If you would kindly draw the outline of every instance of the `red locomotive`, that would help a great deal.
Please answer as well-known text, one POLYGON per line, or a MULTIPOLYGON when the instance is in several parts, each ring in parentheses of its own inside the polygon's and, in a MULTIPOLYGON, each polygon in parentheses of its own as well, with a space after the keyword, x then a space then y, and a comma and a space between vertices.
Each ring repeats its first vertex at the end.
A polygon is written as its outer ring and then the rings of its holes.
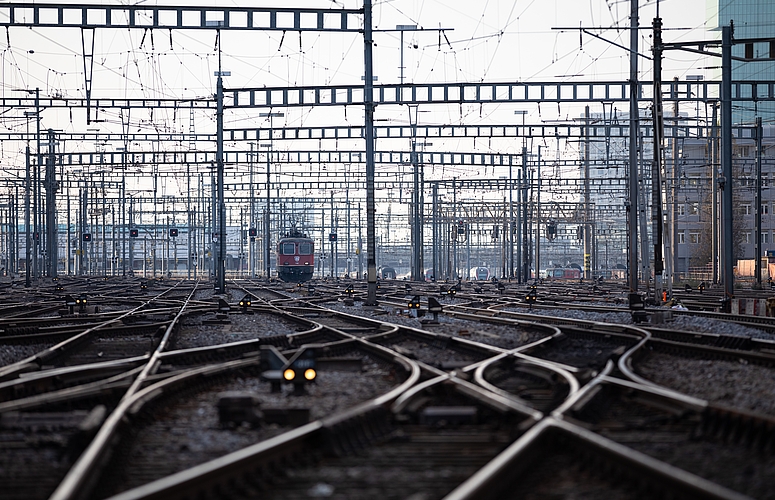
POLYGON ((572 279, 576 280, 581 278, 581 271, 573 266, 568 268, 559 268, 549 269, 547 273, 547 277, 554 279, 572 279))
POLYGON ((293 230, 278 241, 276 253, 276 266, 278 277, 284 281, 298 283, 307 281, 312 278, 314 270, 314 241, 306 235, 297 230, 293 230))

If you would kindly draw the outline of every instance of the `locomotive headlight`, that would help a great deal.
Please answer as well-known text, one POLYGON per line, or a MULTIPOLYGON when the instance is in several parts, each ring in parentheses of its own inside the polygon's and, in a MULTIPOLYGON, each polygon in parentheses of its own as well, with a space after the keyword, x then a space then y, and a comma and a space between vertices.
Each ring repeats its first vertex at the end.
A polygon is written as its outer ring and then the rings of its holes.
POLYGON ((295 371, 292 369, 286 369, 283 374, 283 376, 285 380, 290 381, 294 379, 295 377, 295 371))
POLYGON ((311 381, 315 379, 316 377, 316 372, 313 368, 309 368, 304 372, 304 376, 306 380, 311 381))

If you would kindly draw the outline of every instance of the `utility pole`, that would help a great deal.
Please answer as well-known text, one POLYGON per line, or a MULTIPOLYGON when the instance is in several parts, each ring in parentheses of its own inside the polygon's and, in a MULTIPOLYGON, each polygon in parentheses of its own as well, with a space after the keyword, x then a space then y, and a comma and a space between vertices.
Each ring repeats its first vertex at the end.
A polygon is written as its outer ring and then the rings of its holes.
POLYGON ((657 2, 657 16, 653 21, 654 43, 653 51, 654 59, 653 86, 653 104, 652 117, 654 134, 653 143, 652 184, 652 232, 654 255, 654 271, 655 299, 659 305, 662 299, 662 290, 663 256, 662 252, 663 232, 662 193, 661 172, 664 128, 663 119, 661 82, 662 60, 662 21, 659 15, 657 2))
POLYGON ((270 177, 271 173, 271 163, 273 130, 273 117, 285 117, 284 113, 280 112, 267 112, 265 113, 259 113, 259 117, 263 117, 268 118, 270 123, 269 134, 269 143, 260 146, 267 148, 266 179, 266 206, 264 222, 264 245, 265 277, 268 281, 271 275, 271 181, 270 177))
POLYGON ((358 280, 363 279, 363 264, 362 231, 361 205, 359 201, 358 206, 358 239, 356 251, 358 256, 358 280))
POLYGON ((638 66, 637 62, 638 54, 638 0, 630 0, 631 11, 630 16, 630 79, 629 140, 628 191, 629 197, 628 214, 628 269, 629 303, 630 307, 641 301, 638 296, 638 279, 637 275, 638 261, 637 251, 638 247, 638 232, 637 228, 638 220, 638 153, 637 147, 638 141, 638 66))
POLYGON ((761 261, 762 257, 761 246, 761 233, 762 229, 761 210, 762 183, 761 179, 762 173, 762 138, 763 130, 761 117, 756 117, 755 125, 756 141, 756 174, 755 181, 756 185, 755 208, 755 227, 756 239, 754 245, 755 250, 754 254, 755 258, 755 278, 758 288, 761 288, 761 261))
MULTIPOLYGON (((439 246, 440 242, 439 217, 438 218, 439 211, 438 186, 438 182, 434 182, 432 188, 432 217, 433 233, 432 256, 432 278, 435 280, 437 276, 437 271, 439 267, 439 259, 440 251, 439 246)), ((423 280, 426 278, 423 275, 423 280)))
POLYGON ((509 216, 507 233, 504 234, 504 244, 507 240, 509 243, 509 252, 505 259, 504 259, 507 263, 508 270, 505 277, 511 278, 514 277, 514 249, 513 245, 514 225, 513 196, 513 178, 512 165, 509 163, 509 216))
POLYGON ((191 204, 191 188, 190 165, 186 165, 187 174, 186 178, 187 182, 186 212, 187 216, 187 225, 188 229, 187 234, 187 279, 191 279, 192 275, 191 270, 195 254, 193 254, 193 240, 194 228, 191 204))
POLYGON ((31 217, 30 209, 31 185, 31 155, 29 146, 26 147, 26 166, 25 189, 25 199, 24 197, 25 212, 25 287, 31 287, 31 266, 30 262, 31 258, 31 249, 32 241, 30 229, 31 217))
POLYGON ((255 244, 257 233, 255 230, 255 203, 254 172, 254 143, 250 142, 250 154, 248 159, 249 165, 249 196, 250 200, 249 219, 248 228, 249 226, 248 245, 249 275, 251 278, 255 277, 255 244))
MULTIPOLYGON (((413 193, 411 203, 411 218, 410 216, 412 257, 411 266, 411 281, 424 281, 423 258, 423 239, 422 184, 420 181, 420 168, 417 147, 416 133, 418 116, 418 106, 409 106, 410 121, 412 128, 411 153, 411 162, 413 170, 413 193), (412 111, 414 111, 414 116, 412 120, 412 111)), ((429 143, 421 143, 422 147, 429 143)))
POLYGON ((89 266, 90 266, 87 243, 84 238, 84 234, 89 232, 88 219, 88 182, 85 178, 82 190, 81 223, 81 230, 78 238, 80 250, 80 274, 84 275, 89 273, 89 266))
POLYGON ((346 277, 351 278, 352 249, 351 246, 352 237, 351 230, 352 227, 351 222, 351 207, 349 197, 349 187, 345 190, 347 213, 346 211, 347 225, 346 257, 345 265, 346 263, 346 277))
MULTIPOLYGON (((673 284, 675 272, 677 250, 675 246, 677 239, 676 206, 677 200, 677 193, 679 178, 679 159, 678 134, 674 132, 671 145, 672 170, 670 176, 672 181, 669 191, 670 195, 667 201, 667 229, 665 232, 666 239, 665 246, 665 255, 667 283, 667 294, 668 298, 673 297, 673 284)), ((673 130, 677 130, 679 125, 678 78, 675 77, 671 86, 671 94, 675 100, 673 110, 674 126, 673 130)))
POLYGON ((57 278, 58 256, 57 221, 56 210, 56 195, 57 187, 54 130, 48 129, 48 155, 46 167, 46 175, 44 184, 46 189, 46 232, 47 236, 46 241, 46 270, 49 278, 57 278))
POLYGON ((521 283, 528 283, 530 276, 530 267, 531 261, 529 239, 530 230, 528 204, 528 192, 529 180, 527 162, 527 148, 523 146, 522 165, 522 182, 521 197, 522 209, 521 213, 522 217, 522 238, 520 242, 522 249, 522 270, 521 283))
POLYGON ((712 106, 712 120, 710 144, 710 162, 711 166, 710 171, 712 198, 712 276, 714 285, 719 282, 719 256, 720 252, 719 229, 719 186, 716 180, 717 172, 720 172, 720 167, 718 145, 719 141, 718 118, 718 106, 714 103, 712 106))
POLYGON ((35 236, 32 241, 33 249, 32 261, 33 263, 33 274, 36 279, 40 277, 40 264, 39 259, 40 233, 39 217, 40 207, 40 170, 42 161, 41 148, 41 128, 40 105, 40 90, 36 88, 35 93, 36 141, 36 159, 34 165, 32 188, 33 198, 33 231, 35 236))
POLYGON ((639 145, 638 149, 639 181, 638 204, 638 212, 640 263, 641 275, 646 282, 646 295, 649 291, 650 267, 650 257, 649 238, 646 213, 648 206, 646 199, 647 190, 645 185, 646 179, 646 164, 644 158, 643 143, 644 145, 643 133, 639 128, 639 145))
MULTIPOLYGON (((128 253, 130 272, 133 276, 134 272, 134 242, 136 238, 129 238, 129 246, 128 253)), ((134 199, 130 197, 129 206, 129 218, 128 225, 130 228, 134 227, 134 199)))
POLYGON ((226 294, 225 278, 226 236, 226 209, 224 195, 224 160, 223 127, 223 76, 230 76, 230 72, 221 70, 220 29, 218 33, 219 45, 219 68, 215 75, 217 79, 217 108, 216 112, 217 144, 216 157, 217 181, 217 211, 217 250, 215 263, 216 287, 219 294, 226 294))
POLYGON ((540 248, 541 212, 541 191, 542 187, 541 182, 541 151, 542 145, 538 145, 537 167, 536 182, 537 192, 536 199, 536 210, 535 251, 535 279, 538 280, 540 273, 540 248))
POLYGON ((590 178, 590 128, 589 130, 590 119, 589 106, 585 106, 585 129, 584 136, 585 140, 584 157, 584 204, 582 229, 583 247, 583 261, 584 267, 583 272, 583 276, 586 280, 591 278, 591 228, 591 201, 590 178))
POLYGON ((457 243, 459 235, 458 230, 458 216, 457 193, 457 186, 456 182, 457 178, 455 177, 453 181, 452 215, 450 224, 451 226, 451 233, 450 231, 452 251, 451 268, 449 275, 456 280, 458 273, 458 247, 457 243))
POLYGON ((374 178, 375 174, 374 153, 374 118, 373 87, 372 48, 373 43, 372 26, 372 9, 371 0, 364 0, 364 64, 365 68, 364 87, 366 172, 367 249, 367 298, 364 305, 371 306, 377 305, 376 295, 377 287, 376 254, 375 214, 375 193, 374 178))
POLYGON ((721 214, 722 226, 721 230, 722 252, 722 275, 725 294, 723 305, 724 312, 729 312, 734 294, 733 253, 733 244, 734 236, 733 232, 732 159, 732 81, 732 48, 733 26, 722 26, 722 74, 721 97, 721 123, 722 127, 721 140, 721 157, 722 175, 719 181, 719 187, 722 191, 722 201, 721 214))

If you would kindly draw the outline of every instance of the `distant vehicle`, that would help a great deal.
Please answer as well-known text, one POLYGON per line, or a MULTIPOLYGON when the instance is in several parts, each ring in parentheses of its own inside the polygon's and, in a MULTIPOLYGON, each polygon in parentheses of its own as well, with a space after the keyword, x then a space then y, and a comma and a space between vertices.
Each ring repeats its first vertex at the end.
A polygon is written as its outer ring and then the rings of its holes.
POLYGON ((430 269, 426 269, 425 272, 425 281, 435 281, 434 273, 432 268, 430 269))
POLYGON ((386 266, 382 266, 378 271, 379 278, 384 280, 391 279, 396 279, 396 270, 392 267, 386 266))
POLYGON ((475 280, 484 281, 490 279, 490 270, 486 267, 478 266, 480 267, 474 267, 470 269, 470 275, 471 279, 475 280))
POLYGON ((552 279, 581 279, 581 271, 576 268, 571 267, 569 268, 556 268, 547 270, 547 276, 552 279))
POLYGON ((277 272, 279 278, 284 281, 299 283, 307 281, 312 278, 314 269, 314 241, 298 230, 293 230, 278 241, 276 252, 277 272))

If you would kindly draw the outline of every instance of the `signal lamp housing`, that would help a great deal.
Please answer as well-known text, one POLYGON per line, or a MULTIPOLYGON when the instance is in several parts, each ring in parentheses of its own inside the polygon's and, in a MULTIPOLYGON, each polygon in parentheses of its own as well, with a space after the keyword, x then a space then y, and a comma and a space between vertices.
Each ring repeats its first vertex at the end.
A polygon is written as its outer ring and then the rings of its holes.
POLYGON ((243 312, 247 312, 247 310, 252 304, 253 297, 252 296, 248 294, 239 301, 239 307, 242 308, 243 312))

